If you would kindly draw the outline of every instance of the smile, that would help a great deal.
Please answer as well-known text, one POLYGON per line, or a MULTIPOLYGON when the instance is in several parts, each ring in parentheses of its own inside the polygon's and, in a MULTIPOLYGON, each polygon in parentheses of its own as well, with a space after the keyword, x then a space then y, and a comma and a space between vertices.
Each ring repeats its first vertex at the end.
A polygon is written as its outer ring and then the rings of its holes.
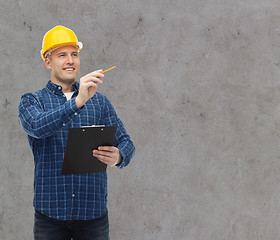
POLYGON ((70 71, 74 71, 75 69, 76 68, 72 68, 68 67, 69 68, 65 68, 62 70, 70 71))

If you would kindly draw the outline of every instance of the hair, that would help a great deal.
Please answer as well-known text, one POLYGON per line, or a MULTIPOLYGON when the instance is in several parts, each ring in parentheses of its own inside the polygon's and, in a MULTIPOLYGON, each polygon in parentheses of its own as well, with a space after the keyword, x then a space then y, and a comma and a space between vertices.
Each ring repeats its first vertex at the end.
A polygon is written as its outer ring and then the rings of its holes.
POLYGON ((51 53, 47 53, 45 56, 45 60, 48 59, 51 61, 52 59, 52 53, 50 52, 51 53))

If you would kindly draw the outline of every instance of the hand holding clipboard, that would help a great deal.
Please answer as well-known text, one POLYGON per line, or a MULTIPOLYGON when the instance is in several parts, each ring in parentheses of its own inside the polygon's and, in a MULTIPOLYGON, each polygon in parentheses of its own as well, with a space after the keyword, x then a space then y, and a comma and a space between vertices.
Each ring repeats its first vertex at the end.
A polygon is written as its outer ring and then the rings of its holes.
POLYGON ((62 170, 62 174, 75 174, 95 172, 106 172, 107 165, 99 160, 93 156, 92 151, 100 146, 112 146, 114 142, 114 139, 117 127, 115 126, 91 126, 93 127, 70 128, 69 130, 66 148, 65 151, 63 165, 62 170))

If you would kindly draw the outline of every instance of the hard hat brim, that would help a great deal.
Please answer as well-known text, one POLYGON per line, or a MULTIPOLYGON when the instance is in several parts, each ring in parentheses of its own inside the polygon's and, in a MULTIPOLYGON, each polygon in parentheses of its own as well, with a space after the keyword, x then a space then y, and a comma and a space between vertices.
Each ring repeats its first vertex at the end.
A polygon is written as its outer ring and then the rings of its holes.
POLYGON ((82 42, 67 42, 69 43, 64 43, 55 45, 51 48, 43 52, 41 49, 41 56, 43 60, 45 60, 47 55, 52 53, 55 50, 61 47, 68 46, 72 46, 77 47, 78 51, 79 52, 83 47, 83 46, 82 42))

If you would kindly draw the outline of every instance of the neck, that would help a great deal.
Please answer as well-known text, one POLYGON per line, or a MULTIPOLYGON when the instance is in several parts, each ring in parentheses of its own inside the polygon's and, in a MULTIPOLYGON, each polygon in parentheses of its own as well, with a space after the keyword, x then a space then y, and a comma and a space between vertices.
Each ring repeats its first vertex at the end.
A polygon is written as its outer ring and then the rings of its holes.
POLYGON ((73 92, 72 88, 72 84, 71 87, 66 89, 67 88, 62 88, 63 93, 66 93, 73 92))

